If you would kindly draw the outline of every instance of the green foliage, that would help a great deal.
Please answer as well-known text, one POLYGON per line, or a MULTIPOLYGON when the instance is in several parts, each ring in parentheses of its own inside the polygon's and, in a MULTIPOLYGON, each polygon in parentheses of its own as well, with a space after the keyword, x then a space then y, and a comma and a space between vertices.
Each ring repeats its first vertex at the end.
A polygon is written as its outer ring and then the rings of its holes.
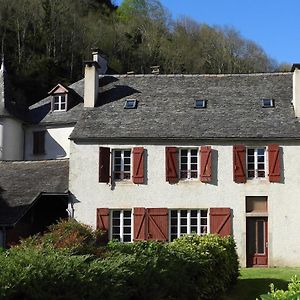
POLYGON ((288 290, 284 290, 278 289, 275 288, 274 284, 270 284, 270 291, 268 294, 262 295, 260 296, 261 300, 300 300, 300 282, 297 277, 298 276, 293 276, 291 279, 290 283, 288 285, 288 290))
POLYGON ((24 241, 21 245, 0 253, 0 299, 37 299, 122 299, 126 300, 153 299, 213 299, 222 294, 238 276, 238 264, 234 241, 230 238, 223 238, 212 235, 202 236, 186 236, 178 239, 168 244, 154 241, 146 241, 124 244, 117 242, 109 242, 100 256, 95 256, 94 251, 98 235, 88 227, 74 221, 60 223, 51 227, 50 232, 42 236, 36 236, 24 241), (92 248, 91 255, 87 254, 88 250, 92 248))

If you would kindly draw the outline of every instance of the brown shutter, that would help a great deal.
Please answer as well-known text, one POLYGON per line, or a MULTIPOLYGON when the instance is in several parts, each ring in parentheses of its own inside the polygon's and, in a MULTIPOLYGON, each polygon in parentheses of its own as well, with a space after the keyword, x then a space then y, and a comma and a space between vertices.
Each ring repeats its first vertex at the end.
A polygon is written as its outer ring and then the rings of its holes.
POLYGON ((280 182, 281 176, 280 156, 280 149, 279 145, 276 144, 272 144, 268 146, 269 167, 269 181, 272 182, 280 182))
POLYGON ((99 182, 109 183, 109 178, 110 160, 110 148, 102 147, 100 147, 99 152, 99 182))
POLYGON ((178 152, 176 147, 166 147, 166 181, 168 181, 170 183, 176 183, 178 180, 178 171, 177 154, 178 152))
POLYGON ((148 217, 148 234, 147 239, 150 240, 167 241, 168 239, 168 209, 166 208, 149 208, 147 209, 148 217))
POLYGON ((139 184, 143 184, 144 182, 144 148, 142 147, 135 147, 137 148, 133 148, 133 183, 139 184))
POLYGON ((97 220, 96 225, 98 230, 106 231, 104 232, 106 233, 102 236, 101 241, 106 242, 108 241, 109 223, 109 209, 107 208, 97 208, 97 220))
POLYGON ((44 129, 43 131, 39 131, 33 132, 33 154, 39 155, 44 154, 45 154, 45 135, 46 131, 44 129))
POLYGON ((148 232, 146 218, 146 209, 144 208, 134 208, 134 214, 133 212, 134 220, 134 239, 135 241, 142 240, 146 240, 147 234, 148 232))
POLYGON ((231 213, 231 209, 229 208, 210 208, 210 233, 213 233, 218 234, 221 236, 225 236, 230 235, 232 234, 231 213))
POLYGON ((245 183, 246 181, 246 149, 244 145, 234 145, 233 148, 233 177, 235 182, 238 183, 245 183))
POLYGON ((211 182, 212 178, 212 151, 210 146, 201 146, 200 153, 200 179, 201 181, 206 183, 211 182))

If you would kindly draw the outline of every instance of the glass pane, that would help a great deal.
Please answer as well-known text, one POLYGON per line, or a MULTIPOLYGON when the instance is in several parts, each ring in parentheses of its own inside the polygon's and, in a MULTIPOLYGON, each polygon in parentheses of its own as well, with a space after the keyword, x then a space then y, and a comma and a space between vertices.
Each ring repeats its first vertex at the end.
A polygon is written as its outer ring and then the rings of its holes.
POLYGON ((207 217, 207 210, 201 210, 201 217, 207 217))
POLYGON ((197 164, 197 157, 191 157, 191 163, 197 164))
POLYGON ((125 210, 123 213, 124 217, 132 218, 131 217, 131 211, 129 210, 125 210))
POLYGON ((131 232, 131 227, 124 227, 124 233, 130 234, 131 232))
POLYGON ((201 218, 201 225, 207 225, 207 219, 205 218, 201 218))
POLYGON ((58 104, 54 104, 54 110, 59 110, 59 105, 58 104))
POLYGON ((191 219, 191 225, 197 225, 197 219, 191 219))
POLYGON ((172 226, 177 225, 177 218, 171 218, 171 224, 172 226))
POLYGON ((248 170, 254 170, 254 164, 250 163, 248 163, 248 170))
POLYGON ((124 173, 124 179, 130 179, 130 173, 124 173))
POLYGON ((61 110, 65 110, 66 106, 65 103, 62 103, 61 106, 61 110))
POLYGON ((120 219, 113 219, 112 222, 113 226, 119 226, 120 224, 120 219))
POLYGON ((124 157, 130 157, 131 150, 130 152, 130 150, 126 150, 125 152, 124 150, 124 157))
POLYGON ((180 168, 181 166, 181 170, 187 170, 187 164, 181 164, 180 168))
POLYGON ((248 176, 249 178, 253 178, 255 174, 254 170, 252 171, 248 171, 248 176))
POLYGON ((254 163, 254 156, 248 156, 248 162, 254 163))
POLYGON ((116 239, 120 241, 120 235, 112 235, 112 239, 115 240, 116 239))
POLYGON ((120 228, 118 227, 113 227, 112 233, 115 234, 119 234, 120 232, 120 228))
POLYGON ((173 227, 172 225, 171 229, 171 233, 174 234, 176 233, 177 235, 177 227, 173 227))
POLYGON ((264 170, 264 166, 265 168, 264 164, 260 164, 262 163, 258 164, 258 169, 260 170, 264 170))
POLYGON ((128 164, 126 165, 130 164, 130 158, 124 158, 124 164, 128 164))
POLYGON ((177 217, 177 210, 171 210, 171 217, 177 217))
POLYGON ((191 173, 191 178, 197 178, 198 177, 197 172, 198 171, 194 171, 192 172, 191 173))
POLYGON ((181 149, 181 156, 187 156, 187 150, 183 149, 182 151, 181 149))
POLYGON ((117 172, 115 172, 114 175, 114 179, 118 180, 121 179, 121 174, 117 172))
POLYGON ((256 176, 261 177, 265 177, 265 171, 258 171, 258 175, 256 176))
POLYGON ((197 149, 192 149, 191 152, 191 156, 196 156, 197 159, 197 149))
POLYGON ((124 219, 124 226, 130 226, 131 224, 131 219, 124 219))
POLYGON ((264 156, 258 156, 258 162, 264 162, 264 156))
POLYGON ((187 215, 187 210, 181 210, 180 213, 181 213, 181 217, 186 217, 187 215))
POLYGON ((180 219, 180 224, 183 225, 187 225, 187 220, 185 217, 184 219, 180 219))
POLYGON ((181 163, 185 163, 186 165, 187 161, 187 157, 181 157, 181 163))
POLYGON ((191 226, 191 233, 193 233, 197 234, 197 226, 191 226))
POLYGON ((123 237, 123 241, 126 242, 131 242, 131 235, 124 235, 123 237))
POLYGON ((126 172, 130 171, 130 165, 124 165, 124 171, 128 171, 126 172))
POLYGON ((197 210, 191 210, 191 217, 197 217, 197 210))
POLYGON ((260 155, 264 155, 265 149, 264 148, 260 148, 258 149, 257 150, 257 154, 260 155))
POLYGON ((116 158, 117 157, 121 157, 121 151, 117 150, 119 151, 115 151, 114 153, 116 158))
POLYGON ((264 221, 257 221, 257 253, 262 254, 264 254, 264 221))
POLYGON ((248 149, 247 151, 248 155, 254 155, 254 149, 248 149))
POLYGON ((177 235, 171 235, 171 241, 175 240, 177 237, 177 235))
POLYGON ((114 219, 115 218, 119 218, 120 216, 120 211, 113 211, 112 215, 114 219))
POLYGON ((115 165, 114 170, 118 172, 122 171, 121 170, 121 166, 119 165, 115 165))
POLYGON ((118 165, 122 164, 121 163, 121 158, 119 157, 115 157, 115 161, 114 159, 115 165, 117 164, 118 165))
POLYGON ((187 227, 181 227, 180 231, 181 229, 181 234, 186 234, 187 232, 187 227))
POLYGON ((207 232, 207 227, 205 226, 201 226, 200 230, 201 232, 201 234, 206 234, 207 232))

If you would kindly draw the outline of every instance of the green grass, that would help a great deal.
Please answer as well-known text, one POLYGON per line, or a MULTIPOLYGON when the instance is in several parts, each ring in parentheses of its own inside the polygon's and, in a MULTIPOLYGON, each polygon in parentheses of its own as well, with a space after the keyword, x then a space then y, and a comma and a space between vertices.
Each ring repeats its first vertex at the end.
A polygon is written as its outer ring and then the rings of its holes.
POLYGON ((242 268, 240 277, 238 279, 237 283, 227 294, 224 298, 224 300, 254 300, 260 296, 258 295, 264 294, 268 292, 270 283, 274 283, 275 287, 281 289, 287 289, 288 283, 293 275, 297 275, 300 279, 300 268, 242 268))

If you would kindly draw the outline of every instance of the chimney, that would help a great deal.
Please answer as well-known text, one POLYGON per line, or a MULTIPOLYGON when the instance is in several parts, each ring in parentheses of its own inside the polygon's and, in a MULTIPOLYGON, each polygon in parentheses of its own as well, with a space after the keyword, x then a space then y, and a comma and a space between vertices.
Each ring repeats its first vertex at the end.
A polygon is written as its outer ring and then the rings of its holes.
POLYGON ((294 107, 295 115, 298 118, 300 118, 300 64, 293 64, 291 72, 292 70, 293 74, 293 98, 292 102, 294 107))
POLYGON ((99 91, 99 75, 102 75, 106 73, 107 69, 107 62, 104 58, 99 55, 99 51, 95 49, 92 53, 93 57, 93 61, 86 61, 85 64, 84 87, 84 107, 95 107, 95 106, 97 102, 99 91))

